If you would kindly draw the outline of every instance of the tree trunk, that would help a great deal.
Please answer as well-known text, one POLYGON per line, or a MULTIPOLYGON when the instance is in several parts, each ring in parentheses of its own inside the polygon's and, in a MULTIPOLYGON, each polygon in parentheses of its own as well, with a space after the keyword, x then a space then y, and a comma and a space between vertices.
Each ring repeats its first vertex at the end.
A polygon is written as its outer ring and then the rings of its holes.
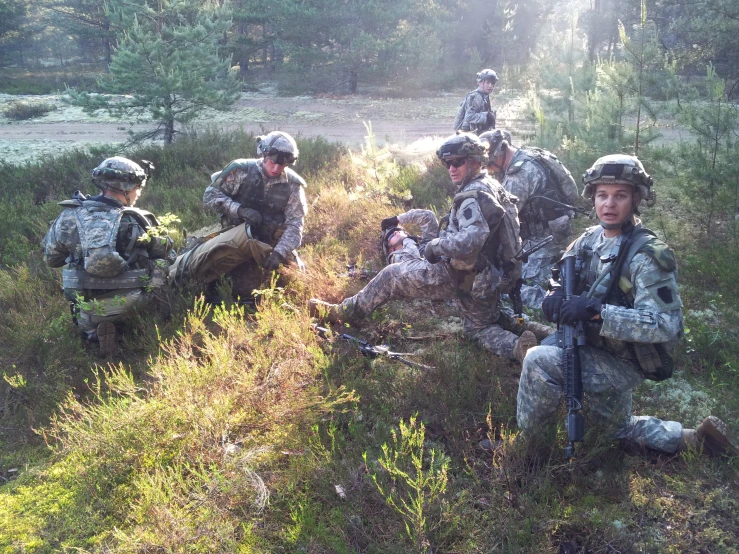
POLYGON ((358 73, 356 69, 351 69, 350 72, 348 85, 349 93, 356 94, 357 90, 358 82, 358 73))
POLYGON ((165 123, 164 136, 164 140, 165 144, 172 144, 174 137, 174 120, 166 120, 165 123))

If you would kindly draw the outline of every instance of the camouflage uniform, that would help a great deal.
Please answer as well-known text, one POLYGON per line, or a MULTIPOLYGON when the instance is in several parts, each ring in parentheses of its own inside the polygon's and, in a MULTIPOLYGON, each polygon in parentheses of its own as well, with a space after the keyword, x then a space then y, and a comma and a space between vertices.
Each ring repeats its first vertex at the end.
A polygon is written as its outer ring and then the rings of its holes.
POLYGON ((74 199, 60 203, 65 209, 54 222, 42 242, 46 262, 51 267, 66 266, 62 273, 65 296, 76 305, 76 321, 81 331, 92 332, 100 322, 113 321, 148 302, 165 286, 171 239, 146 234, 146 230, 159 224, 153 215, 146 211, 123 206, 118 200, 104 196, 86 198, 78 196, 74 199))
POLYGON ((211 185, 204 192, 203 203, 221 214, 222 226, 232 228, 185 253, 176 260, 172 268, 172 277, 176 284, 191 278, 206 282, 212 281, 247 261, 254 260, 261 266, 273 249, 285 259, 302 265, 296 250, 301 244, 305 217, 307 213, 307 202, 304 189, 306 182, 290 168, 286 168, 278 177, 268 178, 262 169, 263 159, 240 159, 232 162, 220 174, 214 174, 211 185), (258 211, 261 221, 250 221, 238 212, 243 207, 258 211))
MULTIPOLYGON (((459 283, 461 275, 474 270, 480 253, 489 235, 489 227, 477 200, 467 197, 458 207, 454 206, 450 212, 448 228, 438 231, 438 251, 444 258, 434 265, 420 256, 419 248, 413 239, 405 238, 402 249, 393 254, 393 262, 376 275, 361 292, 341 302, 340 310, 344 317, 364 317, 389 300, 401 298, 419 298, 451 301, 460 312, 464 320, 464 331, 487 349, 499 356, 512 358, 517 335, 496 325, 500 316, 499 293, 492 287, 493 277, 490 266, 475 274, 470 294, 460 294, 459 283)), ((422 245, 438 230, 438 223, 431 212, 424 210, 412 210, 398 217, 401 224, 414 223, 421 225, 423 230, 422 245)), ((497 195, 498 184, 483 172, 471 180, 460 192, 479 190, 497 195)))
POLYGON ((490 129, 494 128, 494 123, 488 126, 488 113, 491 112, 491 104, 489 96, 478 89, 467 94, 459 112, 464 114, 460 122, 455 122, 455 130, 461 130, 467 132, 481 133, 490 129))
POLYGON ((551 277, 551 268, 568 244, 571 231, 570 219, 574 214, 561 216, 551 221, 538 221, 530 211, 531 206, 530 197, 540 194, 554 184, 549 184, 545 172, 541 166, 526 155, 524 149, 519 149, 514 155, 507 168, 502 183, 504 188, 519 199, 517 204, 525 246, 529 247, 552 234, 554 240, 536 252, 529 256, 528 262, 523 265, 522 278, 531 285, 522 286, 522 300, 528 307, 539 308, 545 295, 544 287, 551 277))
MULTIPOLYGON (((655 241, 656 247, 641 250, 634 255, 629 265, 630 287, 623 283, 620 288, 624 305, 603 304, 601 320, 586 322, 588 338, 587 346, 580 347, 583 389, 589 398, 590 411, 598 418, 607 419, 616 418, 622 422, 615 436, 632 440, 646 447, 670 453, 677 451, 683 426, 678 422, 662 421, 653 417, 631 415, 632 388, 643 381, 646 371, 636 357, 636 350, 656 344, 668 355, 676 346, 682 334, 683 323, 680 298, 675 279, 674 257, 664 243, 655 241)), ((554 346, 539 346, 529 350, 524 360, 517 400, 517 424, 523 429, 534 429, 545 423, 554 415, 563 396, 564 375, 562 365, 562 351, 554 346)), ((575 255, 581 246, 592 247, 593 257, 585 281, 592 283, 611 263, 600 261, 618 251, 618 242, 623 235, 605 239, 601 227, 593 227, 586 232, 566 255, 575 255)))

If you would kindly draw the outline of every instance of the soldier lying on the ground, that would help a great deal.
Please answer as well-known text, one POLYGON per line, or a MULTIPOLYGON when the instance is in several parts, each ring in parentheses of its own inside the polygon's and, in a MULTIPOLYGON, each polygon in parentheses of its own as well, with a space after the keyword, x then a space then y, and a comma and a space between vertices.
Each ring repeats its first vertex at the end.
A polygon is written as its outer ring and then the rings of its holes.
POLYGON ((464 133, 448 137, 437 153, 438 157, 447 165, 452 182, 458 187, 446 228, 439 230, 438 222, 430 211, 416 210, 382 221, 389 264, 360 292, 338 304, 331 304, 312 298, 309 305, 313 314, 335 322, 369 315, 372 311, 391 299, 406 298, 422 298, 451 301, 463 316, 465 332, 498 356, 521 360, 527 349, 536 344, 535 330, 543 338, 553 330, 543 325, 529 324, 520 337, 503 327, 499 304, 500 294, 518 278, 521 266, 512 261, 521 246, 514 206, 512 213, 503 206, 513 206, 502 187, 481 168, 486 156, 486 148, 475 135, 464 133), (406 235, 400 224, 420 224, 424 232, 419 244, 406 235))

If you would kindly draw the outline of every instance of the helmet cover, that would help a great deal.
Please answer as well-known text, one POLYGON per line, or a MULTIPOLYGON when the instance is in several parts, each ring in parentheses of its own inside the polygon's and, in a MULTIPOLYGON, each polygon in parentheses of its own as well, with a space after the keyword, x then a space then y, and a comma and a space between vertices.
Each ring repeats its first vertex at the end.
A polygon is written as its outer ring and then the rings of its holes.
POLYGON ((655 196, 652 190, 653 180, 646 172, 640 160, 634 156, 623 154, 612 154, 600 158, 587 170, 582 179, 584 186, 582 197, 592 200, 597 184, 605 184, 624 183, 633 186, 639 196, 639 201, 646 200, 648 207, 655 203, 655 196))
POLYGON ((479 137, 471 133, 460 132, 447 138, 437 151, 436 155, 442 162, 469 157, 477 161, 482 165, 487 164, 487 144, 481 141, 479 137))
POLYGON ((487 68, 480 71, 476 76, 477 82, 488 81, 492 81, 494 84, 497 83, 498 79, 497 73, 491 69, 487 68))
MULTIPOLYGON (((102 189, 109 188, 125 192, 130 192, 136 188, 145 186, 145 184, 148 174, 140 165, 124 157, 117 156, 108 158, 92 171, 92 179, 94 184, 102 189)), ((149 161, 143 161, 149 171, 155 167, 149 161)))
POLYGON ((479 136, 480 140, 488 144, 488 151, 490 156, 496 155, 499 149, 500 149, 504 140, 509 145, 513 144, 511 135, 507 130, 501 129, 495 129, 497 130, 484 132, 479 136))
POLYGON ((257 137, 257 154, 262 157, 271 156, 276 156, 279 158, 278 163, 283 161, 290 165, 296 162, 299 156, 299 150, 295 140, 291 135, 280 131, 274 131, 264 136, 257 137))

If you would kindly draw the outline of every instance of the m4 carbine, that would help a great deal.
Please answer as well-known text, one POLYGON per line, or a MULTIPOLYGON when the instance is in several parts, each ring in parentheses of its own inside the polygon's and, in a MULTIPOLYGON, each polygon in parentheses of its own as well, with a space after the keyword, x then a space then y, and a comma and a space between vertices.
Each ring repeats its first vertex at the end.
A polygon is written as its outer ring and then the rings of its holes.
MULTIPOLYGON (((578 347, 586 345, 586 337, 583 322, 579 321, 571 325, 557 324, 557 345, 563 350, 564 386, 567 408, 566 424, 568 439, 568 443, 565 449, 565 458, 570 461, 575 455, 575 443, 584 440, 584 419, 582 413, 582 385, 581 362, 578 347)), ((563 261, 561 270, 556 267, 552 269, 553 281, 559 281, 565 292, 565 302, 573 298, 576 284, 576 256, 567 256, 563 261)), ((555 319, 559 319, 559 314, 555 314, 555 319)))

